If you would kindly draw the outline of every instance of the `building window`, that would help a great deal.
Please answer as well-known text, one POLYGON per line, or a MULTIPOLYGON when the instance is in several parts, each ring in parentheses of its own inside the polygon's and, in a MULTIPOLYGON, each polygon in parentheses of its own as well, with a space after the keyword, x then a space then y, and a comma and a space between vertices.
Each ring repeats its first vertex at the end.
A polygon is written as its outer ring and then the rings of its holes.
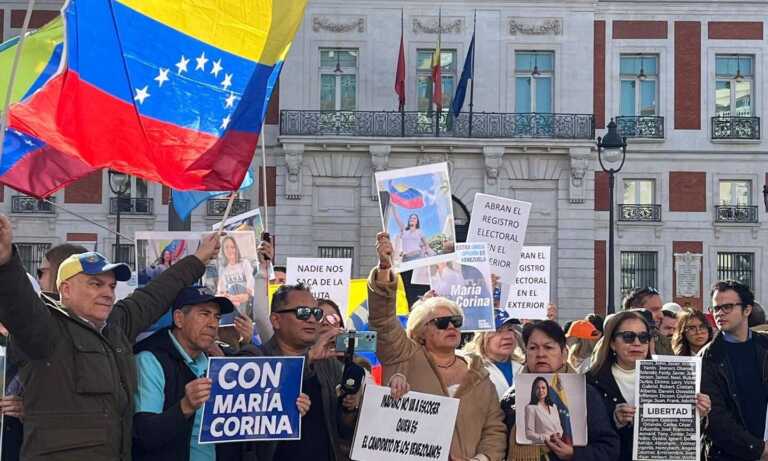
MULTIPOLYGON (((435 49, 417 49, 417 80, 416 82, 418 111, 423 112, 429 111, 433 108, 432 103, 433 94, 432 75, 432 62, 435 49)), ((456 50, 444 49, 440 52, 441 60, 442 92, 442 107, 444 112, 450 110, 452 98, 455 92, 456 74, 456 50)))
POLYGON ((623 181, 624 188, 623 195, 623 204, 644 205, 655 204, 655 181, 652 179, 628 179, 623 181))
POLYGON ((113 262, 122 262, 128 264, 132 270, 135 270, 135 256, 134 245, 130 244, 124 244, 120 243, 119 250, 116 244, 112 244, 112 248, 113 262))
POLYGON ((621 291, 625 295, 638 288, 651 287, 658 287, 657 266, 657 252, 629 251, 621 251, 621 291))
POLYGON ((553 107, 554 53, 549 51, 515 51, 515 113, 522 113, 536 112, 541 113, 553 113, 553 107))
POLYGON ((621 55, 620 60, 620 107, 619 111, 621 116, 657 116, 658 82, 658 55, 621 55))
POLYGON ((753 283, 754 253, 718 252, 717 276, 719 281, 728 280, 735 280, 751 288, 753 287, 753 283))
MULTIPOLYGON (((325 246, 319 246, 318 249, 318 258, 342 258, 351 259, 354 265, 354 247, 347 247, 325 246)), ((352 272, 354 275, 354 266, 352 268, 352 272)))
POLYGON ((753 101, 754 85, 753 55, 716 55, 716 67, 715 112, 717 116, 726 116, 749 117, 754 113, 753 101))
POLYGON ((721 180, 719 183, 719 201, 721 205, 728 206, 751 206, 751 192, 752 188, 751 181, 747 180, 721 180))
POLYGON ((357 79, 358 49, 330 48, 320 48, 320 82, 321 86, 320 97, 320 109, 324 111, 352 111, 357 110, 357 79))
POLYGON ((27 272, 32 275, 36 275, 41 262, 46 253, 51 247, 51 243, 15 243, 21 261, 27 272))

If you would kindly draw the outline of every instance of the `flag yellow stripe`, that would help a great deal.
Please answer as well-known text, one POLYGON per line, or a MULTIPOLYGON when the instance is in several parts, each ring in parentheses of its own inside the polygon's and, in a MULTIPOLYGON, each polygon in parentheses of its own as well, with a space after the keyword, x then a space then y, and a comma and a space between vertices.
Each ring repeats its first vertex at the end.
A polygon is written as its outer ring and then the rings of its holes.
POLYGON ((267 66, 271 66, 285 58, 291 42, 302 21, 307 0, 119 0, 120 3, 165 25, 220 49, 267 66))

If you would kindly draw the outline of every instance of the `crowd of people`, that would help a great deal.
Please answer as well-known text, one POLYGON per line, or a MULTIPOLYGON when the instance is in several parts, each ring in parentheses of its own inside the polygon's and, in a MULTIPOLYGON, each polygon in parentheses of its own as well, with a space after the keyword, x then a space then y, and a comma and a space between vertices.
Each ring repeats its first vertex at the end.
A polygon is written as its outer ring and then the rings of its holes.
MULTIPOLYGON (((364 387, 353 393, 341 393, 344 351, 335 350, 335 338, 343 332, 344 318, 334 301, 315 299, 307 287, 269 279, 273 250, 267 241, 258 245, 259 269, 247 286, 254 294, 254 320, 241 316, 229 338, 221 334, 218 319, 238 308, 230 293, 197 285, 209 261, 221 253, 220 237, 215 233, 203 239, 195 254, 174 262, 147 285, 116 302, 115 283, 130 278, 130 267, 75 245, 61 244, 47 252, 36 275, 40 293, 32 285, 13 242, 11 222, 0 214, 0 334, 10 335, 4 397, 0 402, 4 422, 2 460, 106 460, 348 460, 364 387), (206 375, 209 356, 305 356, 302 391, 295 404, 302 418, 301 440, 199 444, 202 407, 211 395, 212 383, 206 375), (170 309, 173 323, 137 342, 137 337, 170 309), (267 283, 280 284, 269 302, 267 283)), ((368 275, 369 328, 377 331, 377 357, 382 367, 382 380, 396 400, 413 391, 458 399, 449 459, 453 461, 632 460, 635 413, 636 362, 660 355, 699 356, 702 363, 701 391, 692 402, 701 421, 704 460, 768 460, 768 446, 764 441, 768 390, 768 336, 761 332, 766 316, 748 288, 738 282, 722 281, 712 287, 709 313, 666 303, 654 288, 637 289, 624 299, 623 310, 604 319, 595 314, 560 325, 554 305, 548 311, 548 320, 532 321, 510 318, 498 309, 495 330, 462 335, 463 311, 453 302, 430 291, 410 307, 406 326, 396 317, 397 276, 391 267, 395 250, 386 232, 377 235, 378 263, 368 275), (587 444, 576 447, 550 396, 551 382, 540 376, 518 393, 515 385, 523 374, 585 375, 587 444), (521 398, 525 414, 517 419, 516 399, 521 398), (520 444, 516 424, 531 443, 520 444)), ((236 250, 223 248, 231 264, 237 264, 236 250)), ((285 268, 274 267, 276 279, 285 268)))

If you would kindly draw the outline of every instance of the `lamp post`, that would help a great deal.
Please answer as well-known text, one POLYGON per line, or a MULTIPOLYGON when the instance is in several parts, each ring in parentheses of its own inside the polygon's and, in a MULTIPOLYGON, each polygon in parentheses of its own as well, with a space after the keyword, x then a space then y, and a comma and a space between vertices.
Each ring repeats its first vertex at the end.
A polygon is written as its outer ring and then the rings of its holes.
POLYGON ((626 138, 619 135, 615 121, 611 119, 607 127, 608 131, 604 137, 599 137, 597 142, 598 158, 602 170, 609 174, 609 236, 608 249, 609 253, 608 258, 608 294, 607 299, 606 314, 611 314, 615 313, 614 292, 614 197, 615 180, 614 175, 622 169, 626 158, 626 138))
POLYGON ((763 188, 763 196, 765 208, 766 213, 768 213, 768 184, 765 184, 763 188))
POLYGON ((116 211, 116 238, 115 249, 113 253, 113 262, 120 262, 117 255, 121 255, 120 246, 120 227, 121 223, 120 219, 121 211, 121 201, 122 197, 128 190, 130 186, 130 179, 127 174, 110 169, 108 173, 109 185, 111 192, 117 196, 116 211))

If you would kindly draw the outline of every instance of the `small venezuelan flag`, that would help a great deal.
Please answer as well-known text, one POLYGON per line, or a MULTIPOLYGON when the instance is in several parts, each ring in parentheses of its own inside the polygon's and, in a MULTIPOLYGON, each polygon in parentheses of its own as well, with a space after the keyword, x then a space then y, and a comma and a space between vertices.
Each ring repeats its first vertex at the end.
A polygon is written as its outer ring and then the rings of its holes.
MULTIPOLYGON (((63 62, 58 72, 30 97, 14 105, 9 112, 10 129, 63 154, 80 160, 92 168, 110 168, 167 185, 177 190, 236 190, 242 182, 252 158, 268 102, 294 35, 302 20, 307 0, 213 0, 206 2, 194 0, 69 0, 63 10, 65 29, 63 62)), ((56 159, 49 155, 44 160, 55 164, 56 159)), ((4 156, 10 151, 6 141, 4 156)), ((35 176, 30 181, 46 180, 35 176)))
POLYGON ((409 209, 418 209, 423 207, 425 203, 422 193, 415 189, 403 184, 395 184, 390 181, 388 186, 390 195, 390 201, 394 204, 401 207, 409 209))

